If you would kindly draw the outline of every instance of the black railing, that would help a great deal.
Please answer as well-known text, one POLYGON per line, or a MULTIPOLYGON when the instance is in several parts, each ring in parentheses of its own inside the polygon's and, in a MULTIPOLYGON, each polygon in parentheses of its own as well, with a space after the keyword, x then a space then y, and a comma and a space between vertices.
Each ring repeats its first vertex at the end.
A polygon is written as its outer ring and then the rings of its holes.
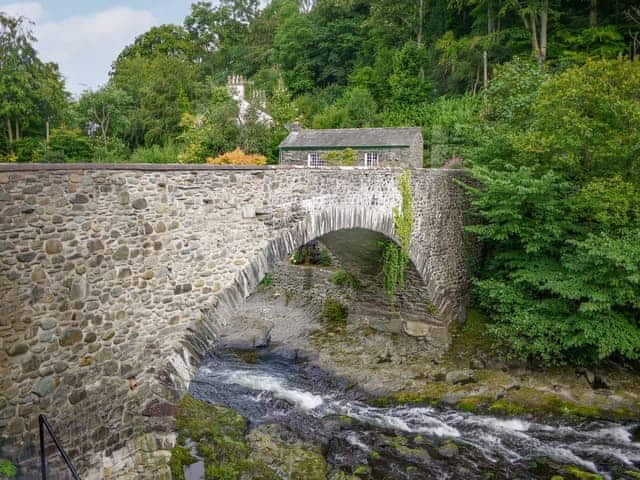
POLYGON ((40 453, 42 480, 47 480, 47 465, 45 449, 45 427, 49 434, 55 445, 55 446, 62 458, 74 480, 80 480, 80 478, 75 467, 66 453, 60 444, 51 426, 44 415, 40 414, 39 419, 40 453))

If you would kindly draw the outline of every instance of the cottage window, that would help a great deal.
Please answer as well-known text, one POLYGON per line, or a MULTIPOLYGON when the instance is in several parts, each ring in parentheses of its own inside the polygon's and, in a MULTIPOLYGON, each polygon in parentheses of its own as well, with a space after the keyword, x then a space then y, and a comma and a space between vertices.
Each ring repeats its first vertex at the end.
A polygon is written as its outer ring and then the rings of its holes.
POLYGON ((318 152, 310 152, 308 155, 308 166, 311 167, 320 167, 324 164, 318 152))
POLYGON ((376 152, 366 152, 364 158, 364 166, 367 168, 377 167, 379 164, 378 157, 378 153, 376 152))

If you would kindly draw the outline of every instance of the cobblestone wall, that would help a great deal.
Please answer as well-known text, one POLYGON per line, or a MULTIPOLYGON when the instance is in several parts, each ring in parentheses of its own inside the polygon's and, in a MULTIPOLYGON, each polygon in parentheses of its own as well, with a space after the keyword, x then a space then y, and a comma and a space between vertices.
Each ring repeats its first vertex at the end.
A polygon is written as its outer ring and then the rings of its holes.
MULTIPOLYGON (((174 403, 183 392, 201 356, 211 347, 218 323, 226 321, 226 313, 246 297, 275 262, 311 239, 338 229, 360 227, 393 235, 392 207, 401 203, 396 184, 397 170, 260 168, 252 169, 217 169, 209 167, 109 166, 16 166, 0 165, 0 434, 4 440, 3 454, 19 461, 26 476, 36 454, 37 414, 46 412, 70 454, 87 478, 161 478, 167 475, 166 460, 172 440, 174 403)), ((410 255, 425 283, 443 323, 464 319, 467 281, 462 234, 463 198, 454 178, 460 172, 439 170, 414 170, 413 175, 415 226, 410 255)))

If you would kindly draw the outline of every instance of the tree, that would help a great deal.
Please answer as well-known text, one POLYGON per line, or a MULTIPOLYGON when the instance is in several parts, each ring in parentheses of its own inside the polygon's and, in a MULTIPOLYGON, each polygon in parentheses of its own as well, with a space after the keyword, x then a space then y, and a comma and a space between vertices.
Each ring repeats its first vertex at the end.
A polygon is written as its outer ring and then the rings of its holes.
POLYGON ((33 46, 35 39, 30 30, 30 23, 23 17, 13 18, 0 13, 0 114, 8 143, 19 140, 26 134, 38 133, 42 139, 45 135, 45 125, 50 120, 61 119, 68 96, 64 89, 64 84, 56 64, 44 63, 39 59, 33 46))
POLYGON ((550 10, 549 5, 549 0, 507 0, 506 7, 511 7, 515 9, 520 17, 524 26, 530 37, 532 53, 537 59, 541 66, 546 60, 548 45, 548 26, 550 10))
POLYGON ((636 163, 639 140, 636 124, 640 121, 640 103, 637 97, 640 86, 640 65, 634 62, 600 60, 551 76, 530 70, 526 81, 516 80, 518 64, 512 65, 494 79, 487 93, 486 102, 493 106, 486 109, 485 118, 494 122, 491 138, 475 157, 474 175, 482 185, 482 189, 472 189, 474 205, 483 221, 470 228, 488 245, 487 257, 474 289, 476 299, 496 320, 490 331, 517 356, 547 362, 595 363, 611 357, 640 358, 640 206, 640 177, 636 163), (495 137, 507 146, 496 147, 495 137))
POLYGON ((180 58, 159 56, 149 58, 137 56, 122 59, 115 63, 111 75, 111 84, 115 90, 125 92, 132 101, 124 137, 131 146, 148 145, 162 145, 177 137, 180 131, 179 125, 183 114, 190 111, 192 104, 202 96, 203 85, 198 81, 199 66, 180 58))
POLYGON ((78 108, 83 124, 87 130, 93 132, 94 126, 96 127, 105 146, 106 146, 109 134, 113 132, 114 135, 121 135, 125 132, 128 123, 127 110, 131 102, 131 100, 127 93, 118 89, 111 85, 108 85, 98 90, 84 92, 79 101, 78 108))

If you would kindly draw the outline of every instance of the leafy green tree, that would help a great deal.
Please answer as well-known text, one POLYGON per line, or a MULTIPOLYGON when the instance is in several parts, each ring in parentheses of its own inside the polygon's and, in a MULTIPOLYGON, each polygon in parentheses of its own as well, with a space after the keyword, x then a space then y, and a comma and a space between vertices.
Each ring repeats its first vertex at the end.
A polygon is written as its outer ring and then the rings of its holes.
POLYGON ((111 80, 114 89, 125 93, 133 101, 129 110, 128 127, 125 132, 124 137, 131 146, 164 144, 177 137, 180 132, 180 122, 183 114, 190 111, 192 105, 202 95, 203 85, 198 82, 198 66, 179 58, 156 56, 149 58, 136 56, 117 61, 112 71, 111 80))
POLYGON ((347 90, 344 95, 334 105, 330 106, 313 118, 313 128, 357 128, 374 126, 377 122, 377 114, 378 108, 375 101, 370 93, 362 88, 355 87, 347 90))
POLYGON ((483 187, 473 191, 475 206, 483 221, 470 229, 487 243, 488 250, 482 273, 475 286, 476 299, 497 321, 490 330, 517 356, 549 362, 590 363, 613 357, 640 359, 640 253, 638 240, 640 236, 640 183, 636 164, 638 139, 636 128, 639 104, 637 96, 640 65, 618 60, 604 60, 575 67, 554 76, 525 75, 526 81, 517 83, 513 76, 498 77, 487 93, 487 103, 499 102, 499 108, 489 105, 485 119, 493 119, 492 131, 502 137, 508 148, 495 148, 496 143, 488 142, 475 159, 474 175, 483 187), (495 153, 490 161, 485 161, 491 149, 495 153), (503 124, 514 126, 508 132, 503 124))
POLYGON ((239 145, 240 137, 240 127, 237 120, 239 111, 238 106, 230 97, 226 89, 219 87, 214 92, 210 106, 204 113, 196 115, 184 114, 181 124, 183 131, 179 138, 185 144, 185 150, 178 158, 181 163, 204 163, 208 157, 216 157, 226 152, 232 151, 239 145))
POLYGON ((100 136, 105 146, 107 145, 108 139, 110 135, 123 136, 128 124, 128 110, 131 100, 127 93, 122 90, 115 88, 111 85, 108 85, 96 91, 86 91, 80 98, 78 104, 78 109, 82 124, 88 131, 95 132, 100 136))
POLYGON ((58 122, 63 118, 68 95, 65 91, 63 81, 55 64, 43 63, 38 57, 33 45, 35 39, 30 30, 30 24, 24 17, 13 18, 0 13, 0 117, 5 136, 9 145, 15 140, 19 140, 25 135, 29 136, 34 134, 45 138, 47 122, 58 122))

